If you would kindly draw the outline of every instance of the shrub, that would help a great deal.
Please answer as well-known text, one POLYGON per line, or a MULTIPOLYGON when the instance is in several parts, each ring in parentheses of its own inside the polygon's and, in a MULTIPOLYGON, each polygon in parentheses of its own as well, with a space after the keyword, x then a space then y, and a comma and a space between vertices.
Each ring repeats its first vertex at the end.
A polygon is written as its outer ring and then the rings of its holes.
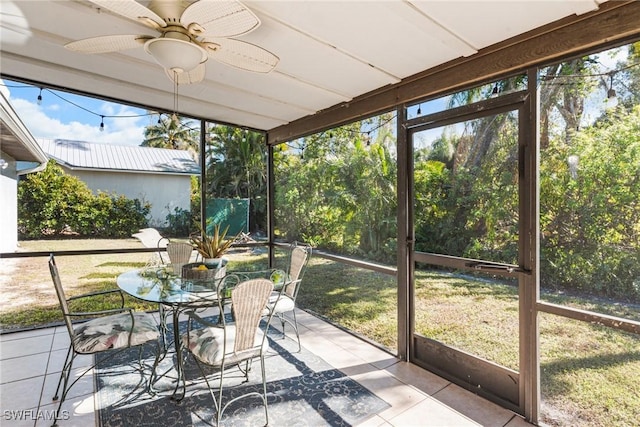
POLYGON ((181 237, 188 236, 191 232, 190 226, 193 222, 192 217, 192 213, 188 210, 177 207, 175 207, 173 213, 169 213, 166 217, 168 223, 168 227, 166 229, 166 234, 172 237, 181 237))
POLYGON ((151 207, 149 203, 143 204, 137 199, 132 200, 120 195, 109 195, 105 193, 93 194, 86 184, 77 178, 66 174, 54 161, 50 160, 43 171, 29 175, 18 184, 18 230, 21 238, 31 238, 54 237, 64 235, 75 235, 83 237, 126 237, 146 226, 149 212, 151 207))

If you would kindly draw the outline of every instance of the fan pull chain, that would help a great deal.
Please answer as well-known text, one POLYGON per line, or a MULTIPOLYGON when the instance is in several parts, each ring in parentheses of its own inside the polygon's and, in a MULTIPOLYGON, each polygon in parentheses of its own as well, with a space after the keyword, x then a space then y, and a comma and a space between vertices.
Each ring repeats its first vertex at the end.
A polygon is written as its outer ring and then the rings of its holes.
POLYGON ((173 101, 174 105, 174 110, 172 119, 176 121, 177 121, 178 101, 178 88, 179 84, 178 77, 178 72, 174 69, 173 68, 174 80, 174 97, 173 101))

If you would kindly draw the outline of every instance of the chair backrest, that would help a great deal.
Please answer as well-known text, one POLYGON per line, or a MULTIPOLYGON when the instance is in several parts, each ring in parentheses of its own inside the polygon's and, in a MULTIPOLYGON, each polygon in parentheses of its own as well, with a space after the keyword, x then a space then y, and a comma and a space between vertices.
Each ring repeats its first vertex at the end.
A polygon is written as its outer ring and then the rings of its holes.
POLYGON ((194 249, 193 246, 187 243, 175 243, 171 242, 167 244, 166 250, 169 257, 170 262, 173 268, 175 274, 180 274, 182 269, 182 265, 189 263, 190 258, 192 253, 194 249))
POLYGON ((60 277, 55 260, 54 255, 50 253, 49 262, 49 268, 54 286, 59 302, 60 306, 64 319, 66 325, 70 336, 73 342, 74 331, 69 314, 70 312, 67 299, 63 289, 60 277))
POLYGON ((274 287, 274 283, 267 279, 252 279, 240 283, 233 288, 231 292, 231 298, 235 322, 236 334, 234 344, 234 353, 239 353, 256 347, 255 343, 256 335, 256 331, 259 326, 263 312, 269 301, 269 298, 274 287))
POLYGON ((286 285, 283 291, 288 297, 295 298, 299 289, 299 285, 306 269, 312 250, 310 246, 295 243, 291 246, 289 270, 288 273, 290 283, 286 285))

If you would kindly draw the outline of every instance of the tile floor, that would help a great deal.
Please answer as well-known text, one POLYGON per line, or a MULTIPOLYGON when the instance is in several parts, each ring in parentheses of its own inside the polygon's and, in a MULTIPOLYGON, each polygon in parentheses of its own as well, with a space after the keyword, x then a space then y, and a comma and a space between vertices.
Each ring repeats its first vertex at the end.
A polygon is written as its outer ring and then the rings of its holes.
MULTIPOLYGON (((424 370, 398 360, 389 354, 305 312, 299 312, 298 321, 301 326, 302 345, 366 387, 392 406, 359 425, 368 427, 377 426, 496 426, 519 427, 531 426, 519 416, 424 370)), ((50 426, 54 406, 52 399, 69 342, 68 334, 63 326, 0 335, 0 423, 3 427, 50 426)), ((71 390, 62 410, 71 417, 59 422, 60 427, 90 427, 96 425, 93 375, 86 375, 71 390)), ((76 375, 91 364, 91 358, 84 356, 74 362, 76 375)))

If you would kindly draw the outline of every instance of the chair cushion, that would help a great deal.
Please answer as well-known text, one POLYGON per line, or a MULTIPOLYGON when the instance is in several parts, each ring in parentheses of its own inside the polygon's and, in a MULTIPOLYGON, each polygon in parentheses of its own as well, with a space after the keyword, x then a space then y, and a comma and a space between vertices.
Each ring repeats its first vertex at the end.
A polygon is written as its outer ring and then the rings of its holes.
MULTIPOLYGON (((200 329, 192 330, 188 333, 182 335, 182 343, 199 361, 212 366, 221 366, 225 350, 224 343, 224 327, 207 327, 200 329)), ((257 327, 253 348, 241 354, 234 354, 233 351, 236 332, 235 325, 229 324, 225 326, 227 331, 226 342, 227 355, 225 359, 225 365, 231 365, 240 361, 255 357, 260 354, 260 346, 263 339, 263 331, 257 327)), ((263 352, 267 352, 269 342, 265 339, 262 345, 263 352)))
POLYGON ((146 313, 140 312, 134 313, 135 324, 132 331, 131 318, 130 313, 125 313, 107 316, 93 319, 74 328, 75 334, 73 342, 74 349, 80 353, 90 353, 103 351, 111 349, 117 349, 129 347, 129 331, 131 331, 131 346, 139 345, 151 340, 158 339, 159 335, 158 327, 152 316, 146 313))
POLYGON ((293 299, 283 294, 278 301, 278 293, 274 292, 269 298, 268 309, 274 311, 274 313, 283 313, 288 312, 294 310, 295 306, 293 299))

